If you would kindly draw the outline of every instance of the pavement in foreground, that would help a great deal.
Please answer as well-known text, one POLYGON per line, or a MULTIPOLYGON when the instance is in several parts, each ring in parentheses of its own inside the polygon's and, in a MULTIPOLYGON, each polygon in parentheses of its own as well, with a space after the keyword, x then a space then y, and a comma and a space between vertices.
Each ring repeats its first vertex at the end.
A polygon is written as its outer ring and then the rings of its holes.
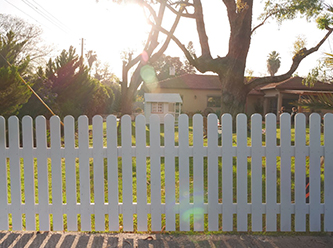
POLYGON ((101 233, 94 234, 75 232, 29 232, 25 231, 21 232, 0 232, 0 248, 87 248, 115 248, 121 247, 128 248, 132 247, 149 248, 173 248, 182 247, 186 248, 225 247, 239 247, 243 248, 254 247, 263 247, 267 248, 284 247, 289 248, 302 247, 312 247, 316 248, 327 247, 333 247, 333 236, 329 234, 322 236, 269 236, 241 234, 237 235, 214 234, 208 235, 201 234, 195 235, 148 234, 118 233, 115 234, 101 233))

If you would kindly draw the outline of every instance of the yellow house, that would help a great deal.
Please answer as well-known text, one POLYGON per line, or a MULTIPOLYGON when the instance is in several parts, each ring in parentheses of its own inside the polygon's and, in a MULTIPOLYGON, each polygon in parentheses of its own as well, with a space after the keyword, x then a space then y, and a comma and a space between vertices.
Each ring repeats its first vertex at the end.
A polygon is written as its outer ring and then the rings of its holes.
MULTIPOLYGON (((180 76, 170 78, 148 86, 148 89, 153 93, 178 93, 181 97, 183 102, 182 107, 182 112, 191 115, 195 113, 201 113, 205 115, 212 112, 219 112, 221 104, 221 88, 218 76, 214 75, 185 74, 180 76)), ((333 93, 333 85, 320 82, 315 83, 313 87, 308 87, 302 84, 302 77, 294 77, 284 81, 270 84, 256 88, 250 91, 246 100, 245 113, 249 115, 255 113, 259 113, 263 115, 269 113, 273 113, 278 114, 279 109, 284 105, 288 112, 291 112, 292 103, 305 96, 310 95, 326 93, 333 93)))

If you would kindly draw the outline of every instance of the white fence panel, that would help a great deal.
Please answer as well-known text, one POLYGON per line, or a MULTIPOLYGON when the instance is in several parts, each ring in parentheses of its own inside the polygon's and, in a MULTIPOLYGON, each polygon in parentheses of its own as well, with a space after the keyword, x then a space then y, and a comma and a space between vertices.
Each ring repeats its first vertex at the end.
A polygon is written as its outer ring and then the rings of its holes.
POLYGON ((144 116, 141 115, 136 117, 135 135, 136 137, 136 183, 137 189, 136 187, 137 197, 137 219, 138 231, 147 231, 147 213, 148 215, 147 206, 147 181, 146 183, 147 178, 146 173, 147 175, 146 158, 147 160, 146 151, 146 122, 144 116))
POLYGON ((12 220, 12 226, 13 230, 21 230, 22 226, 21 200, 21 177, 20 168, 19 145, 19 126, 18 117, 12 116, 8 119, 9 139, 9 151, 10 173, 10 188, 11 198, 12 220))
POLYGON ((278 149, 276 143, 276 116, 273 114, 268 114, 265 121, 266 125, 266 198, 266 231, 277 231, 277 215, 278 211, 277 202, 277 192, 276 188, 277 176, 277 163, 278 149))
POLYGON ((324 231, 333 231, 333 189, 333 179, 332 181, 333 175, 333 134, 332 130, 333 124, 333 114, 326 114, 324 121, 324 139, 325 145, 324 156, 325 162, 324 166, 325 170, 324 175, 324 197, 325 207, 324 214, 325 212, 324 225, 324 231))
POLYGON ((108 210, 107 212, 109 216, 109 231, 119 231, 119 221, 118 206, 119 202, 118 187, 118 164, 117 141, 117 120, 115 116, 108 116, 106 120, 107 136, 107 159, 108 181, 108 210))
POLYGON ((291 126, 290 115, 287 113, 283 113, 280 117, 280 127, 281 125, 280 140, 281 153, 280 160, 280 198, 281 208, 280 223, 280 227, 281 231, 291 231, 291 171, 291 157, 292 153, 291 142, 291 126))
POLYGON ((233 213, 234 215, 233 206, 233 159, 234 153, 233 155, 232 134, 232 116, 229 114, 224 114, 221 121, 222 125, 222 202, 223 206, 222 213, 222 231, 233 231, 233 213))
POLYGON ((204 172, 204 159, 203 134, 203 118, 200 114, 193 115, 193 205, 194 203, 193 212, 194 216, 193 217, 194 221, 193 225, 194 231, 204 231, 204 172))
POLYGON ((95 227, 96 231, 105 231, 105 216, 104 205, 105 201, 104 186, 104 169, 103 146, 103 120, 101 116, 93 116, 93 156, 94 178, 94 188, 95 210, 95 227))
POLYGON ((7 175, 7 158, 5 154, 6 150, 6 121, 4 117, 0 116, 0 210, 1 208, 0 215, 0 230, 7 230, 9 225, 8 220, 8 208, 7 175))
POLYGON ((248 215, 247 206, 247 200, 248 196, 247 191, 247 118, 245 114, 238 114, 236 123, 237 141, 237 153, 236 151, 237 157, 237 231, 247 231, 247 213, 248 215))
POLYGON ((90 185, 85 182, 90 181, 90 177, 89 144, 89 139, 88 120, 87 116, 80 116, 78 120, 78 134, 79 156, 79 167, 80 189, 80 204, 81 226, 81 231, 91 231, 91 213, 89 208, 91 201, 90 189, 90 185))
POLYGON ((173 115, 167 115, 164 120, 164 127, 165 133, 164 137, 165 147, 165 205, 166 231, 175 231, 176 225, 176 199, 175 192, 176 194, 175 171, 175 156, 176 158, 175 151, 175 119, 173 115))
POLYGON ((262 231, 262 218, 263 214, 262 201, 262 159, 263 155, 262 138, 262 116, 258 114, 254 114, 251 118, 251 177, 251 201, 252 207, 251 212, 252 231, 256 232, 257 231, 262 231))
POLYGON ((319 114, 311 114, 310 117, 310 145, 309 143, 310 149, 310 179, 309 181, 310 195, 309 199, 310 203, 310 231, 321 231, 320 211, 321 191, 320 193, 321 182, 320 178, 321 170, 320 161, 321 149, 320 140, 321 122, 319 114))
POLYGON ((197 114, 193 118, 193 140, 187 115, 180 115, 177 138, 174 117, 168 114, 162 127, 158 116, 153 114, 148 127, 143 116, 138 116, 134 124, 128 115, 121 119, 121 144, 118 144, 117 121, 116 116, 108 116, 105 129, 102 116, 93 117, 92 138, 89 134, 88 117, 79 116, 77 133, 74 118, 68 115, 64 120, 64 147, 62 141, 60 120, 57 116, 50 119, 50 147, 48 147, 47 127, 45 117, 36 118, 36 136, 33 131, 33 119, 24 116, 20 129, 18 117, 10 117, 6 129, 6 120, 0 116, 0 229, 26 230, 60 230, 105 231, 107 226, 110 231, 133 231, 135 215, 138 231, 161 231, 165 219, 165 231, 200 231, 233 231, 247 231, 250 225, 252 231, 322 231, 333 232, 333 194, 331 189, 333 185, 333 135, 330 129, 333 124, 333 114, 326 114, 324 120, 324 142, 321 141, 321 117, 317 114, 310 115, 310 141, 306 139, 306 123, 304 114, 297 114, 295 124, 295 138, 293 144, 291 136, 294 127, 290 123, 289 113, 280 116, 280 136, 277 138, 277 121, 275 115, 268 113, 262 130, 262 115, 251 116, 251 146, 248 146, 248 131, 247 119, 244 114, 238 115, 236 123, 237 144, 233 144, 233 131, 232 115, 226 114, 222 115, 222 135, 218 133, 217 117, 213 114, 208 116, 208 140, 204 139, 203 128, 203 117, 197 114), (306 181, 309 173, 310 202, 306 203, 306 181), (119 215, 123 216, 123 230, 119 225, 119 215), (148 129, 150 145, 145 144, 148 129), (132 133, 135 124, 135 145, 132 133), (262 134, 265 135, 265 145, 262 144, 262 134), (249 213, 252 218, 248 224, 249 213), (78 224, 78 214, 81 220, 78 224))
POLYGON ((78 214, 76 206, 76 177, 75 158, 76 160, 75 153, 75 141, 74 118, 71 116, 66 116, 64 119, 64 125, 65 125, 64 129, 65 151, 65 157, 66 189, 66 203, 67 223, 67 227, 69 231, 77 231, 77 214, 78 214))
POLYGON ((121 137, 121 144, 122 148, 121 152, 122 162, 122 176, 123 198, 123 231, 129 231, 133 230, 133 211, 132 204, 133 200, 132 179, 132 158, 131 154, 132 140, 132 127, 130 118, 128 115, 121 118, 121 130, 122 128, 121 137))
POLYGON ((207 156, 208 164, 208 203, 209 201, 208 208, 208 226, 209 230, 214 231, 218 231, 219 227, 219 217, 218 212, 219 214, 218 201, 218 122, 217 118, 215 114, 209 114, 208 117, 208 125, 207 123, 208 131, 207 130, 208 138, 208 152, 207 156))
POLYGON ((302 232, 306 231, 306 216, 307 212, 306 199, 305 189, 306 181, 306 158, 307 154, 306 139, 306 130, 305 115, 297 114, 295 118, 295 127, 296 125, 295 134, 295 193, 295 231, 302 232))
MULTIPOLYGON (((46 119, 42 116, 38 116, 36 119, 36 137, 37 149, 36 153, 38 168, 37 167, 38 173, 38 191, 39 213, 39 218, 40 230, 45 231, 49 230, 50 222, 49 223, 48 202, 49 201, 48 194, 48 165, 47 156, 46 149, 47 151, 46 130, 46 119)), ((76 195, 73 196, 76 198, 76 195)))
POLYGON ((180 220, 180 231, 190 231, 190 217, 192 213, 192 209, 190 208, 189 201, 190 196, 189 179, 189 172, 190 168, 189 163, 189 139, 188 120, 188 116, 184 114, 180 115, 178 120, 179 142, 179 202, 180 212, 179 216, 180 220))
MULTIPOLYGON (((22 120, 22 125, 23 147, 25 148, 23 151, 24 173, 24 181, 25 203, 25 211, 28 213, 35 213, 34 204, 35 206, 35 196, 34 173, 34 169, 33 146, 33 125, 31 117, 25 116, 22 120)), ((35 214, 27 214, 25 220, 26 218, 26 230, 36 230, 35 219, 35 214)))

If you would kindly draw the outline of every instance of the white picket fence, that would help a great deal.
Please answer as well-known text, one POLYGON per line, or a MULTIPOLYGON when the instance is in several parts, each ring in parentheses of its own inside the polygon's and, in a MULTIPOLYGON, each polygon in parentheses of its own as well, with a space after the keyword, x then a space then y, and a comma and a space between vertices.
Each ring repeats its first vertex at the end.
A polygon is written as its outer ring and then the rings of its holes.
POLYGON ((185 114, 179 117, 178 128, 174 124, 174 116, 166 115, 164 126, 160 125, 158 116, 151 116, 150 125, 146 126, 145 116, 137 116, 135 124, 135 143, 132 139, 132 123, 129 115, 121 118, 121 141, 117 141, 117 120, 115 116, 108 116, 104 128, 102 116, 93 117, 92 144, 88 143, 91 136, 86 116, 79 117, 76 131, 74 118, 68 115, 64 120, 64 135, 62 140, 60 119, 54 116, 50 120, 49 132, 44 117, 36 117, 34 128, 31 117, 24 117, 21 124, 14 115, 7 120, 0 116, 0 230, 31 230, 134 231, 162 231, 191 231, 219 231, 316 231, 333 232, 333 114, 327 114, 324 119, 324 141, 321 141, 321 117, 317 114, 310 115, 309 140, 306 139, 306 121, 303 113, 296 116, 294 143, 291 143, 291 127, 289 114, 282 114, 280 119, 281 133, 277 138, 277 124, 275 114, 265 115, 265 129, 262 129, 262 116, 256 114, 251 117, 250 144, 247 140, 248 130, 247 116, 243 114, 237 116, 236 127, 237 139, 232 136, 232 117, 226 114, 221 117, 222 136, 219 142, 217 118, 214 114, 208 116, 208 135, 206 144, 203 135, 203 119, 200 114, 193 117, 193 131, 189 129, 189 119, 185 114), (310 202, 306 203, 305 183, 307 170, 309 170, 310 190, 310 202), (150 142, 146 143, 147 127, 150 142), (51 134, 48 145, 47 133, 51 134), (20 142, 20 127, 23 138, 20 142))

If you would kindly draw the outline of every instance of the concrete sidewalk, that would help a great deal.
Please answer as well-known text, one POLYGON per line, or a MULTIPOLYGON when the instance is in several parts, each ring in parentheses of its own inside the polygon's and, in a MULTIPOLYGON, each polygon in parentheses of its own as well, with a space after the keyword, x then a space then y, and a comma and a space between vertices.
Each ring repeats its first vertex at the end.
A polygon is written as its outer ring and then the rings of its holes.
POLYGON ((217 235, 180 235, 158 234, 139 234, 125 233, 109 234, 105 233, 101 234, 91 234, 76 232, 0 232, 0 248, 87 248, 112 248, 121 247, 128 248, 132 247, 149 248, 173 248, 182 247, 186 248, 225 247, 240 247, 244 248, 251 247, 263 247, 267 248, 284 247, 311 247, 320 248, 333 247, 333 236, 329 235, 323 236, 272 236, 250 235, 225 235, 221 234, 217 235))

